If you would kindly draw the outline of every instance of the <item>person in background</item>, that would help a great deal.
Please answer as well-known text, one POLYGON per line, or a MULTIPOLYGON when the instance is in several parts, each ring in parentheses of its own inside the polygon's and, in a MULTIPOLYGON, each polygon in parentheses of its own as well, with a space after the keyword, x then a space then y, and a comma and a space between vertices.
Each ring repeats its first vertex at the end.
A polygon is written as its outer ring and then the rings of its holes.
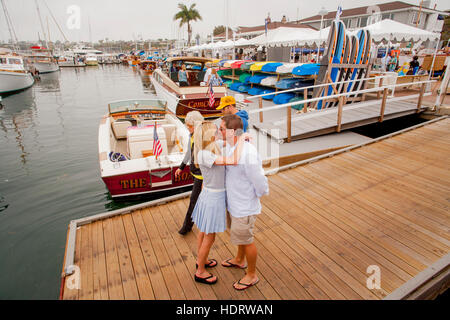
POLYGON ((388 71, 393 72, 395 72, 396 68, 397 68, 398 60, 395 54, 392 51, 390 60, 388 62, 388 71))
MULTIPOLYGON (((257 250, 254 240, 254 231, 256 218, 261 213, 262 207, 259 198, 269 193, 269 189, 268 180, 264 173, 262 162, 254 145, 244 142, 240 159, 235 166, 226 166, 225 185, 226 183, 227 209, 229 213, 227 217, 230 232, 230 240, 232 244, 238 246, 237 254, 232 258, 225 260, 221 263, 223 267, 243 269, 247 268, 245 276, 233 284, 234 289, 239 290, 244 290, 257 284, 259 279, 256 273, 257 250), (247 266, 244 264, 247 260, 247 266)), ((230 146, 228 156, 239 147, 238 142, 242 141, 241 137, 243 126, 241 118, 235 115, 227 115, 222 118, 222 122, 219 129, 222 135, 223 140, 227 142, 230 146)))
POLYGON ((188 83, 187 76, 186 65, 184 64, 182 64, 181 68, 178 72, 178 82, 180 83, 180 87, 184 87, 189 85, 188 83))
POLYGON ((193 186, 190 198, 190 201, 183 225, 178 232, 182 235, 186 234, 192 230, 193 223, 191 217, 199 195, 202 189, 203 179, 200 169, 194 165, 193 156, 194 139, 193 139, 195 124, 197 123, 201 123, 204 119, 199 111, 192 111, 187 114, 185 120, 185 124, 190 133, 190 139, 188 145, 188 149, 183 160, 181 164, 175 173, 175 177, 179 179, 182 172, 188 163, 190 164, 190 173, 193 178, 193 186))
POLYGON ((209 81, 209 79, 212 73, 212 67, 210 63, 207 63, 206 65, 207 69, 204 76, 203 82, 208 83, 209 81))
POLYGON ((412 75, 416 74, 419 68, 420 64, 418 60, 418 56, 414 56, 412 62, 411 60, 409 64, 410 66, 410 70, 412 75))
POLYGON ((217 71, 217 70, 213 68, 212 71, 212 72, 207 83, 208 87, 209 86, 211 82, 212 86, 221 86, 223 85, 223 81, 222 81, 221 77, 218 76, 217 71))
POLYGON ((243 128, 244 132, 247 132, 248 128, 248 121, 249 117, 247 111, 243 110, 238 110, 236 107, 236 101, 234 97, 232 96, 224 96, 226 97, 222 97, 220 101, 220 105, 215 109, 220 110, 222 110, 223 114, 226 115, 234 114, 240 117, 243 123, 243 128))

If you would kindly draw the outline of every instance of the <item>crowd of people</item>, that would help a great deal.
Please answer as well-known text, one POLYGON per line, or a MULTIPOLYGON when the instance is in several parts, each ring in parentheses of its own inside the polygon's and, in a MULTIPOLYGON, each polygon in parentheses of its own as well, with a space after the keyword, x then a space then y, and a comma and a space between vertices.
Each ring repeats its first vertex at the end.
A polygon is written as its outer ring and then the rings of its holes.
POLYGON ((236 268, 246 270, 246 274, 232 285, 237 290, 244 290, 257 284, 259 280, 256 270, 257 250, 254 240, 254 234, 255 222, 262 209, 259 198, 269 193, 268 182, 262 167, 262 162, 254 145, 249 142, 251 138, 247 132, 248 126, 248 115, 246 111, 239 111, 236 106, 236 102, 233 96, 227 96, 222 98, 218 109, 224 113, 219 126, 211 121, 205 121, 199 111, 190 111, 185 118, 185 124, 190 133, 190 141, 186 155, 175 175, 179 176, 188 163, 194 182, 189 205, 184 222, 178 233, 184 235, 191 231, 194 225, 198 228, 196 272, 194 276, 195 281, 206 284, 211 285, 218 281, 218 277, 207 270, 217 266, 218 262, 213 258, 209 258, 209 254, 217 233, 224 232, 228 226, 230 235, 230 242, 237 247, 236 255, 220 262, 221 266, 227 268, 236 268))

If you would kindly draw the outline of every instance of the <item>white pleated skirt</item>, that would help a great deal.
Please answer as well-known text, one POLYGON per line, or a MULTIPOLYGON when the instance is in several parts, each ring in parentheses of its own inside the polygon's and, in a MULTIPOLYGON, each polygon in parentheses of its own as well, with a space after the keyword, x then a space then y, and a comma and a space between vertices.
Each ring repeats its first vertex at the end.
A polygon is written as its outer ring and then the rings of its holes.
POLYGON ((226 190, 212 190, 204 187, 200 194, 192 214, 192 220, 200 231, 207 234, 212 233, 224 232, 226 229, 226 190))

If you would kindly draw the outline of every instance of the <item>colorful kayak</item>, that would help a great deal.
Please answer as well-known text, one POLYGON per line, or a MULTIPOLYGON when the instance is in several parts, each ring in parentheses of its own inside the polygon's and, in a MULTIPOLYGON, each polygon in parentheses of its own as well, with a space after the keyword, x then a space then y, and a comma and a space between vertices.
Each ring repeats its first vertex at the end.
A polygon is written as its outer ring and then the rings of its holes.
POLYGON ((247 93, 251 88, 251 86, 246 84, 242 84, 238 87, 238 91, 242 93, 247 93))
POLYGON ((267 64, 269 63, 273 63, 273 61, 269 61, 271 62, 255 62, 252 66, 251 64, 250 70, 253 71, 261 71, 262 67, 267 64))
POLYGON ((275 86, 276 82, 277 84, 278 77, 276 76, 269 76, 261 80, 260 84, 266 86, 275 86))
POLYGON ((265 89, 260 87, 254 87, 248 91, 248 94, 251 95, 259 95, 263 93, 265 89))
POLYGON ((303 64, 304 63, 284 63, 276 69, 276 72, 281 74, 292 73, 294 68, 295 68, 303 64))
POLYGON ((242 61, 237 61, 231 64, 231 68, 234 69, 240 69, 243 64, 247 62, 250 62, 248 61, 240 60, 242 61))
POLYGON ((261 71, 264 72, 276 72, 277 68, 283 65, 283 64, 278 62, 274 62, 272 63, 268 63, 262 66, 261 71))
MULTIPOLYGON (((277 90, 273 89, 267 88, 269 89, 265 89, 261 94, 264 94, 273 93, 277 90)), ((262 98, 266 100, 273 100, 275 96, 274 94, 272 95, 263 96, 262 98)))
POLYGON ((267 75, 262 75, 259 74, 255 75, 249 78, 249 82, 254 84, 258 84, 264 79, 268 77, 267 75))
POLYGON ((250 70, 251 66, 256 62, 251 61, 250 62, 246 62, 241 65, 241 70, 250 70))
POLYGON ((292 70, 292 74, 294 75, 301 76, 305 76, 316 75, 318 74, 320 69, 320 65, 316 63, 306 63, 296 67, 292 70))
POLYGON ((291 99, 295 97, 295 94, 291 93, 282 93, 277 95, 276 95, 273 100, 274 103, 277 104, 284 104, 288 103, 291 99))
POLYGON ((243 83, 248 83, 250 78, 252 75, 249 73, 242 73, 239 78, 239 81, 243 83))

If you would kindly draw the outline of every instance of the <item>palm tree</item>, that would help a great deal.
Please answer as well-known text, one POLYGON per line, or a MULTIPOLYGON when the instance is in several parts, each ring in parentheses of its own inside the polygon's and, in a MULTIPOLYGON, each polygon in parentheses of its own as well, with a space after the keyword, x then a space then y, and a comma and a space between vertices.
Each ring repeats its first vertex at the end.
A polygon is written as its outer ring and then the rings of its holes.
POLYGON ((179 2, 178 7, 180 10, 174 17, 174 21, 179 20, 180 20, 180 27, 181 27, 185 24, 187 24, 188 30, 188 45, 190 45, 191 38, 192 34, 191 22, 199 20, 203 20, 199 13, 197 9, 195 9, 196 3, 192 4, 189 8, 185 5, 179 2))

